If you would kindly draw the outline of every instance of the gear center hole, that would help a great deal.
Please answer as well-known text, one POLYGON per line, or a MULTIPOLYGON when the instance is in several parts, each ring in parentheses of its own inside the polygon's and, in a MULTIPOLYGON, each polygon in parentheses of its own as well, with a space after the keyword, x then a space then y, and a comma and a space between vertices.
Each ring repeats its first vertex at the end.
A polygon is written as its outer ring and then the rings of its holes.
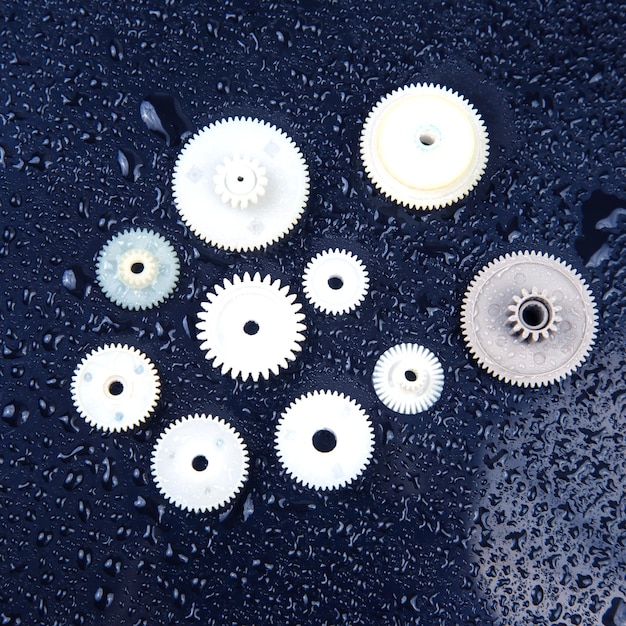
POLYGON ((313 446, 318 452, 327 453, 332 451, 336 447, 337 441, 335 434, 331 431, 327 429, 321 429, 314 433, 312 440, 313 446))
POLYGON ((237 181, 241 183, 242 182, 244 181, 244 176, 240 175, 238 176, 237 177, 237 181))
POLYGON ((258 323, 257 322, 253 320, 248 320, 244 325, 243 329, 246 334, 252 336, 257 334, 260 328, 258 323))
POLYGON ((434 134, 426 132, 422 132, 419 136, 419 140, 422 145, 425 146, 431 146, 435 143, 436 139, 436 137, 434 134))
POLYGON ((118 380, 114 380, 109 384, 108 389, 109 394, 113 396, 118 396, 124 392, 124 386, 122 382, 118 380))
POLYGON ((550 309, 546 303, 537 299, 532 299, 523 304, 520 311, 520 316, 521 320, 528 329, 533 330, 539 330, 546 327, 550 320, 550 309))
POLYGON ((334 275, 328 279, 328 286, 333 290, 338 290, 342 288, 344 284, 343 280, 340 276, 334 275))
POLYGON ((418 376, 416 371, 408 369, 404 372, 405 379, 409 382, 413 382, 417 381, 418 376))
POLYGON ((145 268, 143 263, 141 262, 133 262, 131 266, 131 272, 135 274, 141 274, 144 270, 145 268))
POLYGON ((203 455, 197 455, 193 458, 192 463, 192 468, 196 471, 200 472, 205 470, 208 466, 208 459, 203 455))

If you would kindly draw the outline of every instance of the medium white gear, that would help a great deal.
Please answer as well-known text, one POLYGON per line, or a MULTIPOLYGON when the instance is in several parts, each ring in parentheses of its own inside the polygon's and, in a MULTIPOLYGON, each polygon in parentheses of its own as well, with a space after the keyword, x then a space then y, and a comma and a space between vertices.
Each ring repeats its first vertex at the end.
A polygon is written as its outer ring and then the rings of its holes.
POLYGON ((92 426, 104 431, 126 431, 144 422, 154 409, 160 396, 160 380, 155 367, 149 358, 136 348, 120 344, 108 344, 94 350, 81 360, 74 373, 71 385, 72 400, 78 413, 92 426))
POLYGON ((343 487, 361 475, 371 460, 374 443, 373 429, 369 418, 363 409, 352 399, 336 392, 316 391, 302 396, 293 402, 282 414, 276 432, 276 447, 279 460, 289 475, 306 487, 323 490, 343 487))
POLYGON ((179 271, 179 260, 171 243, 159 234, 146 229, 130 229, 116 235, 104 245, 98 256, 96 270, 96 277, 106 297, 119 306, 132 310, 149 309, 162 302, 171 295, 178 281, 179 271))
POLYGON ((339 315, 347 313, 353 310, 362 303, 369 289, 369 278, 367 270, 361 260, 351 252, 345 250, 331 249, 319 253, 308 262, 303 275, 303 286, 306 297, 315 308, 330 315, 339 315))
POLYGON ((159 491, 174 505, 193 512, 203 512, 221 508, 230 502, 242 489, 247 478, 249 460, 246 446, 238 432, 221 418, 203 414, 194 414, 177 420, 162 433, 153 450, 151 472, 159 491))
POLYGON ((229 373, 233 379, 239 377, 244 381, 250 378, 256 382, 260 377, 268 379, 271 374, 277 375, 281 368, 286 368, 302 348, 300 344, 304 339, 304 314, 299 311, 303 307, 290 292, 288 286, 281 286, 280 280, 273 281, 269 274, 262 278, 257 272, 253 278, 247 273, 242 277, 235 275, 232 280, 225 279, 222 285, 218 284, 202 304, 203 310, 199 313, 198 334, 202 349, 206 351, 206 358, 213 361, 213 367, 220 368, 223 375, 229 373))
POLYGON ((533 251, 524 251, 502 256, 483 267, 470 283, 463 300, 461 322, 464 338, 472 355, 484 369, 501 380, 524 387, 535 387, 552 383, 563 379, 579 367, 589 354, 597 333, 597 312, 594 298, 584 279, 568 264, 553 256, 533 251), (515 311, 520 303, 526 303, 526 307, 515 311), (517 323, 521 326, 521 331, 515 331, 517 323))
POLYGON ((487 130, 480 114, 468 100, 451 89, 437 85, 421 83, 402 87, 383 97, 373 108, 366 119, 361 136, 361 155, 365 170, 376 187, 393 200, 410 208, 431 209, 447 206, 466 196, 476 185, 484 173, 489 153, 489 140, 487 130))
POLYGON ((375 392, 382 403, 393 411, 404 414, 415 414, 430 408, 440 397, 443 389, 444 379, 444 373, 440 361, 430 350, 418 344, 404 343, 391 347, 380 356, 374 368, 372 379, 375 392))
POLYGON ((286 134, 269 123, 249 118, 227 118, 202 129, 187 142, 176 161, 172 182, 175 204, 183 220, 195 234, 211 245, 233 251, 255 250, 274 243, 291 231, 302 215, 309 195, 309 178, 308 167, 300 150, 286 134))

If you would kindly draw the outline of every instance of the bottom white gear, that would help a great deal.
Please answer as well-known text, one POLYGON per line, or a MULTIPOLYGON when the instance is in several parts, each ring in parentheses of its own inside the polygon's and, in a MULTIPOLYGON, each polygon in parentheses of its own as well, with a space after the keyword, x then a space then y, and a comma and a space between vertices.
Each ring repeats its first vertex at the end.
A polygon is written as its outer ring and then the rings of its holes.
POLYGON ((93 351, 83 358, 74 373, 71 387, 73 401, 78 413, 91 425, 103 431, 125 431, 133 428, 143 422, 155 408, 160 394, 160 381, 155 367, 148 357, 135 348, 119 344, 108 344, 93 351))
POLYGON ((294 479, 307 487, 324 490, 338 488, 346 485, 362 474, 371 459, 374 443, 373 427, 365 411, 352 399, 336 392, 324 391, 314 391, 298 398, 282 413, 276 432, 276 449, 281 464, 294 479))
POLYGON ((392 410, 404 414, 415 414, 430 408, 440 397, 443 389, 444 379, 443 369, 437 357, 429 350, 417 344, 404 343, 392 347, 382 354, 375 365, 372 377, 373 386, 377 395, 383 404, 392 410))
POLYGON ((240 492, 247 478, 249 460, 246 446, 238 432, 221 418, 203 414, 197 414, 179 419, 162 433, 153 450, 151 471, 158 489, 171 503, 183 509, 196 512, 210 511, 225 506, 240 492))

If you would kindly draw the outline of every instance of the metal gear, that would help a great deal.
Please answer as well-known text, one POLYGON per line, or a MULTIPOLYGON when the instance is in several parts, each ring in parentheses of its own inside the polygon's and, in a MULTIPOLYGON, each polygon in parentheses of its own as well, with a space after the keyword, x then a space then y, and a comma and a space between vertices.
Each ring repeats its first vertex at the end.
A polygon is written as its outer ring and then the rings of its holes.
POLYGON ((92 426, 104 431, 126 431, 144 422, 154 409, 160 396, 160 380, 155 367, 149 358, 136 348, 118 344, 108 344, 94 350, 84 357, 75 370, 71 385, 72 400, 78 413, 92 426))
POLYGON ((162 302, 171 295, 178 281, 179 271, 179 260, 171 243, 159 234, 147 229, 130 229, 116 235, 104 245, 98 256, 96 270, 97 281, 106 297, 119 306, 132 310, 149 309, 162 302))
POLYGON ((500 379, 517 385, 535 387, 552 383, 565 378, 581 365, 588 355, 594 342, 597 329, 597 312, 594 298, 584 279, 568 264, 553 256, 533 251, 523 251, 502 256, 483 267, 470 283, 463 300, 461 322, 464 338, 472 355, 484 369, 500 379))
POLYGON ((195 234, 211 245, 233 251, 255 250, 274 243, 290 232, 302 215, 309 195, 309 180, 308 167, 300 150, 286 134, 271 124, 255 119, 238 117, 220 120, 202 129, 187 142, 177 159, 172 180, 175 204, 183 220, 195 234))
POLYGON ((162 433, 153 450, 151 472, 157 487, 169 502, 183 509, 195 512, 211 511, 225 506, 241 491, 247 478, 249 460, 246 446, 238 432, 221 418, 203 414, 194 414, 177 420, 162 433))
POLYGON ((375 392, 382 403, 393 411, 404 414, 415 414, 430 408, 440 397, 443 389, 444 379, 443 369, 439 360, 430 350, 418 344, 404 343, 390 348, 380 356, 374 368, 372 379, 375 392))
POLYGON ((216 285, 214 292, 207 293, 207 300, 202 303, 203 311, 199 312, 198 335, 202 349, 206 351, 206 358, 213 361, 213 367, 220 368, 223 375, 229 373, 233 379, 239 377, 245 381, 251 377, 255 382, 261 377, 268 379, 271 374, 277 375, 281 368, 286 368, 300 350, 306 328, 303 322, 304 314, 299 311, 303 307, 290 292, 288 286, 281 287, 280 279, 273 281, 269 274, 262 278, 257 272, 253 278, 246 272, 243 277, 235 275, 232 280, 225 279, 222 285, 216 285))
POLYGON ((369 289, 369 278, 367 270, 361 260, 351 252, 345 250, 329 249, 318 254, 310 260, 305 269, 303 276, 303 286, 306 297, 315 308, 330 315, 339 315, 347 313, 353 310, 362 303, 369 289))
POLYGON ((370 462, 374 444, 373 428, 365 411, 352 399, 336 392, 316 391, 302 396, 293 402, 282 414, 276 432, 276 447, 279 460, 289 475, 308 488, 328 490, 345 486, 360 476, 370 462))
POLYGON ((365 170, 376 187, 394 201, 411 208, 432 209, 447 206, 466 196, 476 185, 484 173, 489 153, 489 140, 487 130, 480 114, 468 100, 451 89, 437 85, 421 83, 402 87, 383 97, 373 108, 366 119, 361 136, 361 155, 365 170))

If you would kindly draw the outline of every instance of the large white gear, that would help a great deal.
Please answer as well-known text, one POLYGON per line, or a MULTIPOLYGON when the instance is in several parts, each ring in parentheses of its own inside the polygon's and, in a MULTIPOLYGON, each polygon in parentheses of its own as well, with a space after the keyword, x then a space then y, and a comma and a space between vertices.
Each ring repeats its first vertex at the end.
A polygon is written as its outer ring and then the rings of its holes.
POLYGON ((81 360, 74 373, 71 385, 72 399, 78 413, 92 426, 104 431, 126 431, 142 423, 153 412, 160 395, 160 380, 155 367, 149 358, 136 348, 118 344, 108 344, 94 350, 81 360))
POLYGON ((198 336, 207 359, 212 360, 213 367, 220 368, 223 375, 230 373, 231 377, 257 381, 261 377, 268 379, 271 374, 277 375, 281 368, 286 368, 301 349, 305 329, 304 314, 300 312, 302 306, 290 292, 288 286, 281 286, 280 280, 273 281, 269 274, 263 278, 257 273, 252 277, 246 272, 243 277, 235 275, 232 280, 225 279, 222 285, 218 284, 202 304, 203 310, 199 313, 198 336))
POLYGON ((408 207, 422 209, 432 209, 447 206, 466 196, 476 185, 484 173, 489 153, 489 140, 487 130, 480 114, 468 100, 451 89, 437 85, 421 83, 402 87, 383 97, 373 108, 366 119, 361 136, 361 156, 366 172, 376 187, 393 200, 408 207))
POLYGON ((172 181, 175 204, 183 220, 195 234, 211 245, 233 251, 255 250, 274 243, 290 232, 302 215, 309 195, 309 170, 300 149, 284 132, 269 123, 249 118, 227 118, 202 129, 185 144, 176 162, 172 181))
POLYGON ((395 412, 406 414, 416 414, 430 408, 440 397, 443 389, 444 379, 444 373, 440 361, 431 351, 421 345, 409 343, 403 343, 390 348, 380 356, 374 368, 372 379, 375 392, 383 404, 395 412))
POLYGON ((282 414, 276 432, 276 447, 279 460, 289 475, 306 487, 323 490, 343 487, 361 475, 371 460, 374 444, 373 429, 369 418, 363 409, 352 399, 336 392, 316 391, 302 396, 293 402, 282 414))
POLYGON ((347 313, 353 310, 362 303, 369 289, 369 278, 367 270, 361 260, 351 252, 345 250, 331 249, 319 253, 308 262, 303 275, 303 286, 306 297, 315 308, 330 315, 339 315, 347 313))
POLYGON ((133 310, 149 309, 162 302, 171 295, 178 281, 179 271, 179 261, 175 251, 170 242, 160 235, 147 229, 130 229, 116 235, 106 243, 98 255, 96 271, 96 277, 106 297, 119 306, 133 310))
POLYGON ((238 432, 221 418, 203 414, 194 414, 177 420, 162 433, 153 450, 151 472, 159 491, 172 503, 180 508, 195 512, 211 511, 225 506, 241 491, 247 478, 249 460, 246 446, 238 432))
POLYGON ((502 256, 483 267, 470 283, 463 300, 461 319, 462 331, 470 352, 483 368, 496 377, 510 383, 527 387, 546 385, 563 379, 579 367, 588 355, 595 340, 597 328, 597 312, 594 298, 584 279, 568 264, 551 255, 533 251, 523 251, 502 256))

